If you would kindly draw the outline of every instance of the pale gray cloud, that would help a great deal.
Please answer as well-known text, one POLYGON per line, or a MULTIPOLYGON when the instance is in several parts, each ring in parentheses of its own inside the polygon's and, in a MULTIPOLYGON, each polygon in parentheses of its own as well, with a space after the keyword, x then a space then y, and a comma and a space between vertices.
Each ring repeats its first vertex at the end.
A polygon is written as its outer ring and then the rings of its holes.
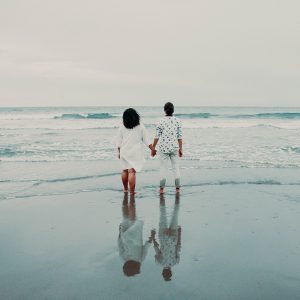
POLYGON ((300 2, 291 0, 283 1, 259 0, 245 1, 237 0, 185 1, 171 0, 84 1, 54 0, 50 1, 26 0, 0 0, 0 106, 21 105, 116 105, 159 104, 166 99, 176 99, 177 104, 204 105, 253 105, 300 106, 300 29, 299 21, 300 2))

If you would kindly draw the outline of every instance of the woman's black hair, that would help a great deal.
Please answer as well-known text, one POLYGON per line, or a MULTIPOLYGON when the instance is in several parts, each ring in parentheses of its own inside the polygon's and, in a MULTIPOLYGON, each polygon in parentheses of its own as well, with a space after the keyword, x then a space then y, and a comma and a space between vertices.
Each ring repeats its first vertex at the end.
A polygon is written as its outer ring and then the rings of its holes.
POLYGON ((131 260, 129 260, 124 263, 123 268, 124 275, 128 276, 129 277, 133 276, 140 273, 140 271, 141 263, 137 261, 131 260))
POLYGON ((171 102, 167 102, 164 106, 164 110, 167 116, 172 116, 174 112, 174 106, 171 102))
POLYGON ((129 108, 125 110, 123 114, 123 123, 126 128, 131 129, 135 127, 140 124, 140 117, 136 110, 132 108, 129 108))

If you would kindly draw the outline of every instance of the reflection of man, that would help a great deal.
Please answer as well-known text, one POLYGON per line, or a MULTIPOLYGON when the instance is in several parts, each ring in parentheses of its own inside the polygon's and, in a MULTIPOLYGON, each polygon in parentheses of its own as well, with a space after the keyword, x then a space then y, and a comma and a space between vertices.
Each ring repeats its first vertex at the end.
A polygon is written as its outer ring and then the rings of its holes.
POLYGON ((172 276, 172 272, 171 268, 175 265, 179 263, 180 258, 181 242, 181 228, 178 224, 179 200, 179 193, 176 194, 175 202, 171 219, 169 226, 168 224, 167 215, 164 196, 161 196, 160 201, 160 212, 159 235, 159 240, 160 244, 156 241, 155 237, 155 233, 154 229, 151 233, 151 237, 153 241, 154 247, 156 253, 155 258, 157 263, 161 264, 163 268, 162 275, 165 281, 170 281, 172 276))
POLYGON ((118 239, 119 253, 122 259, 124 260, 123 271, 126 276, 133 276, 140 273, 141 262, 145 259, 150 243, 151 239, 149 237, 149 240, 143 244, 143 221, 136 219, 136 213, 134 196, 131 196, 129 206, 128 203, 128 193, 124 193, 124 197, 122 210, 123 212, 123 220, 119 227, 119 235, 118 239))

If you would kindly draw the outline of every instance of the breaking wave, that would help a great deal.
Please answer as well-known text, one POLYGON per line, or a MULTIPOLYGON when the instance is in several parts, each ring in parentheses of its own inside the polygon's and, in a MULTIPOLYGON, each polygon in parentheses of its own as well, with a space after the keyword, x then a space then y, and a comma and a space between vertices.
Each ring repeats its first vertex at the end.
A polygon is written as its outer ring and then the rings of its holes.
POLYGON ((186 113, 188 114, 182 113, 178 113, 180 114, 176 114, 177 117, 189 119, 205 119, 210 118, 215 116, 219 116, 214 114, 208 113, 186 113))
POLYGON ((76 114, 78 113, 72 114, 72 113, 70 114, 63 114, 60 116, 56 116, 53 118, 58 119, 109 119, 114 118, 116 117, 108 113, 91 113, 84 115, 86 114, 76 114))
POLYGON ((300 113, 292 112, 286 112, 282 113, 264 113, 252 114, 238 115, 234 115, 230 116, 230 118, 249 119, 299 119, 300 121, 300 113))
POLYGON ((235 114, 231 115, 225 114, 214 114, 206 112, 202 113, 182 113, 176 114, 176 116, 185 119, 206 119, 216 117, 214 118, 229 119, 283 119, 296 120, 300 120, 300 113, 296 112, 271 113, 267 113, 247 114, 235 114))

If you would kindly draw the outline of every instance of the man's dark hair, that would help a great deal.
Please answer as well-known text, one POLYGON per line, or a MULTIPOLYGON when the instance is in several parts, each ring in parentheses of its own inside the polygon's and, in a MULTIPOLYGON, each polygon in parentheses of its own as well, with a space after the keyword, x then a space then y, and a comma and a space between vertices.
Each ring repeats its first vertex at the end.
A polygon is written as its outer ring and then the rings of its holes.
POLYGON ((129 108, 125 110, 123 114, 123 123, 126 128, 131 129, 135 127, 140 124, 140 117, 136 110, 132 108, 129 108))
POLYGON ((169 268, 164 268, 162 272, 162 275, 165 281, 171 281, 172 273, 171 269, 169 268))
POLYGON ((167 102, 164 106, 164 110, 167 116, 172 116, 174 112, 174 106, 171 102, 167 102))

